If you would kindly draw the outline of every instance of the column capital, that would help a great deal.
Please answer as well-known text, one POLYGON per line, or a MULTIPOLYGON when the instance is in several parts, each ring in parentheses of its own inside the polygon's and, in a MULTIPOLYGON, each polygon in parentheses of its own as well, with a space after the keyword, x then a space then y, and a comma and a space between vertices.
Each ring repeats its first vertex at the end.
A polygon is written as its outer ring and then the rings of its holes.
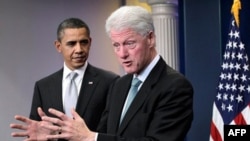
POLYGON ((158 4, 174 4, 178 5, 178 0, 138 0, 141 2, 145 2, 151 5, 158 4))
POLYGON ((179 43, 178 45, 179 38, 178 33, 179 35, 178 28, 178 0, 140 0, 140 2, 144 2, 149 4, 151 6, 152 16, 154 24, 156 37, 156 48, 159 53, 170 66, 177 70, 179 70, 179 43))

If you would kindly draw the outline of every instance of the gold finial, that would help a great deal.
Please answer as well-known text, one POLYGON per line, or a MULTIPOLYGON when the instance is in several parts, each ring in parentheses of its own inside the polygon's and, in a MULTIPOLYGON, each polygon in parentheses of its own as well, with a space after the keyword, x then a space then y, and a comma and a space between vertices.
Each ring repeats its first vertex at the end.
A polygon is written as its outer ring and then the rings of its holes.
POLYGON ((239 27, 239 21, 240 23, 239 18, 239 11, 241 8, 241 4, 240 0, 234 0, 231 10, 231 14, 233 14, 235 20, 238 27, 239 27))

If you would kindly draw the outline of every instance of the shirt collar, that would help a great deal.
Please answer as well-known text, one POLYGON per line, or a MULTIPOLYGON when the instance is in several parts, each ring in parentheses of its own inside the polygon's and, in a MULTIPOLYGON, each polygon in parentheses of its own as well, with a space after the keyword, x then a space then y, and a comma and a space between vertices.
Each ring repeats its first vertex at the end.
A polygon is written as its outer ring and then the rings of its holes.
MULTIPOLYGON (((85 65, 80 68, 73 70, 73 71, 77 73, 78 75, 76 79, 77 80, 78 78, 78 80, 82 79, 85 73, 88 63, 86 60, 86 63, 84 64, 85 65)), ((64 61, 63 77, 63 79, 66 79, 70 72, 71 74, 72 70, 69 69, 66 65, 64 61)))
POLYGON ((134 77, 136 77, 140 80, 143 82, 145 81, 149 74, 152 70, 159 60, 160 59, 160 55, 158 54, 157 54, 147 67, 138 75, 136 76, 134 74, 134 77))

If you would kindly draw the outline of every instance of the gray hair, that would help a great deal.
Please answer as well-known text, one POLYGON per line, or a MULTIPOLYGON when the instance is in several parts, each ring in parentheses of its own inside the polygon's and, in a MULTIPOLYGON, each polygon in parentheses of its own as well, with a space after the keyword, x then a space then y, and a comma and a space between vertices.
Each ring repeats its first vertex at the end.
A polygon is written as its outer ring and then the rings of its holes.
POLYGON ((76 18, 70 18, 66 19, 60 23, 57 29, 57 40, 60 41, 61 41, 62 38, 64 34, 64 30, 70 28, 85 28, 87 30, 87 34, 90 35, 90 30, 88 26, 85 22, 80 19, 76 18))
POLYGON ((110 38, 110 31, 113 30, 122 31, 120 30, 126 29, 128 28, 133 30, 143 36, 147 35, 149 31, 154 31, 154 27, 153 23, 152 14, 145 9, 139 6, 122 6, 111 14, 106 21, 106 27, 105 25, 106 31, 106 32, 110 38))

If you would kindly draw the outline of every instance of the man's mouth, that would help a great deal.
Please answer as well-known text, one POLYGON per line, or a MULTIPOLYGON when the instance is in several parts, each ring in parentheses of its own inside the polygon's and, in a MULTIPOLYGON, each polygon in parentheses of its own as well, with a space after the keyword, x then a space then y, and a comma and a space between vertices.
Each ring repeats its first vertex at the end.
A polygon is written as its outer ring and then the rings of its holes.
POLYGON ((122 64, 126 66, 130 66, 132 63, 132 61, 124 61, 122 64))

